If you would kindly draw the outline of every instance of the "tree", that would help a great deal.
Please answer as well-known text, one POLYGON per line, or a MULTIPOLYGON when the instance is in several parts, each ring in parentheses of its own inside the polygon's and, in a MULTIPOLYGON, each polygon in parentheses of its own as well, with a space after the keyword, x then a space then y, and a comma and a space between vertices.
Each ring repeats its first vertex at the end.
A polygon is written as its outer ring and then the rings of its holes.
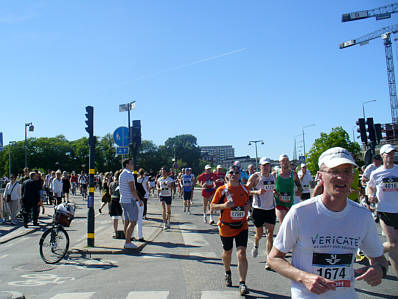
POLYGON ((318 161, 321 154, 326 150, 333 147, 342 147, 346 149, 352 153, 356 162, 358 165, 363 164, 360 158, 360 145, 356 142, 351 142, 348 133, 341 127, 336 127, 328 134, 322 132, 320 135, 320 138, 316 139, 310 150, 307 155, 306 163, 309 170, 314 174, 319 170, 318 161))

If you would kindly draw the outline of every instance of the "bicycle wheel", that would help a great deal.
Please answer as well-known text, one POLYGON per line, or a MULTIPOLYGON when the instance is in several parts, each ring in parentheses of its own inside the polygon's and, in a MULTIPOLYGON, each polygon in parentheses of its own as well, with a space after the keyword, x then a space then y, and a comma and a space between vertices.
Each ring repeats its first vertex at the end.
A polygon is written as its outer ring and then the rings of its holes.
POLYGON ((66 231, 61 227, 52 227, 45 231, 42 236, 39 243, 40 247, 40 255, 44 262, 49 264, 53 264, 57 263, 62 259, 63 259, 67 252, 69 247, 69 237, 66 231))

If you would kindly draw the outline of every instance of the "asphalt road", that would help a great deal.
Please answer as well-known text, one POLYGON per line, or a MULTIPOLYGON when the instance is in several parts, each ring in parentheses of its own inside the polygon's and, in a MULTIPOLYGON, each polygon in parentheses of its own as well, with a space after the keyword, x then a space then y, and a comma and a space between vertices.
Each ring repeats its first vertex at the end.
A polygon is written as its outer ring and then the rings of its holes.
MULTIPOLYGON (((0 245, 0 299, 7 296, 24 294, 26 298, 127 298, 131 299, 136 298, 239 298, 236 259, 234 254, 232 272, 233 288, 224 287, 224 270, 221 259, 222 249, 216 226, 203 223, 200 193, 194 195, 193 215, 184 215, 182 208, 182 199, 173 200, 172 211, 173 215, 171 229, 160 233, 139 252, 131 254, 73 254, 56 265, 47 265, 40 259, 38 245, 44 227, 40 230, 13 239, 0 245)), ((259 255, 255 260, 250 254, 255 227, 250 226, 248 254, 249 267, 247 284, 252 293, 246 298, 290 298, 290 282, 274 272, 265 270, 264 242, 260 243, 259 255)), ((362 282, 355 284, 360 298, 398 298, 398 279, 394 276, 390 267, 387 277, 379 287, 371 287, 362 282)), ((86 232, 86 218, 87 212, 86 203, 79 197, 75 197, 77 205, 76 216, 68 230, 72 246, 84 240, 86 232)), ((157 199, 150 197, 148 215, 152 221, 160 224, 160 209, 157 199)), ((112 223, 108 214, 96 215, 96 233, 108 228, 112 223)), ((96 212, 100 204, 96 193, 96 212)), ((17 228, 23 232, 24 228, 17 228)), ((361 266, 356 264, 356 268, 361 266)))

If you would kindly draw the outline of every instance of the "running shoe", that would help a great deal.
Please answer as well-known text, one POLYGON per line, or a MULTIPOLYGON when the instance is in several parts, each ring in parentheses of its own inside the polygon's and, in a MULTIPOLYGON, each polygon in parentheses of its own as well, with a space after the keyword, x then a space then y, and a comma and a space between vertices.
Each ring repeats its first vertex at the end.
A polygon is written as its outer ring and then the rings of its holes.
POLYGON ((232 279, 231 274, 227 274, 226 272, 225 277, 225 284, 227 287, 231 287, 232 285, 232 279))
POLYGON ((186 207, 184 207, 184 213, 186 213, 186 207))
POLYGON ((165 222, 163 225, 163 229, 166 230, 167 228, 167 226, 165 222))
POLYGON ((253 245, 252 252, 252 257, 256 258, 258 255, 258 248, 254 246, 253 245))
POLYGON ((271 271, 272 269, 268 264, 266 261, 265 266, 265 270, 271 271))
POLYGON ((189 209, 187 213, 189 214, 187 215, 191 215, 191 211, 189 209))
POLYGON ((210 226, 211 225, 215 223, 213 219, 212 218, 209 222, 210 226))
POLYGON ((247 287, 244 283, 241 283, 239 287, 240 289, 240 295, 243 296, 249 294, 249 291, 247 287))
POLYGON ((168 219, 166 225, 169 230, 170 227, 170 221, 168 219))
POLYGON ((135 249, 138 247, 134 244, 132 243, 125 243, 124 246, 125 249, 135 249))
POLYGON ((203 222, 206 223, 207 223, 207 216, 205 215, 203 215, 203 222))

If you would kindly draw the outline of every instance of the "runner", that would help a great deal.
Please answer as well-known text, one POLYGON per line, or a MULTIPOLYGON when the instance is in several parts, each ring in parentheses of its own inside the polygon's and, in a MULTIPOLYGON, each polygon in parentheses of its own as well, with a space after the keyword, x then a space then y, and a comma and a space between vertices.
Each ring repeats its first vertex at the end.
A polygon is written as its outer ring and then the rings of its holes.
POLYGON ((84 200, 87 196, 87 189, 88 179, 84 171, 82 171, 80 176, 79 179, 80 191, 83 198, 84 200))
POLYGON ((191 205, 191 201, 193 189, 192 188, 195 183, 194 177, 191 173, 191 172, 190 168, 187 168, 183 171, 186 172, 182 175, 181 179, 180 188, 183 190, 184 194, 184 213, 186 213, 191 214, 190 209, 191 205))
POLYGON ((384 252, 388 252, 391 265, 398 277, 398 166, 393 164, 396 150, 395 147, 390 144, 385 144, 380 149, 380 154, 383 160, 383 165, 378 168, 371 173, 367 191, 370 202, 377 203, 377 210, 381 226, 385 235, 388 241, 383 244, 384 252))
POLYGON ((161 203, 162 207, 163 227, 165 230, 169 228, 170 228, 171 210, 172 196, 171 189, 174 182, 174 180, 170 177, 168 175, 166 168, 163 167, 161 170, 161 176, 158 178, 157 183, 157 187, 159 194, 159 199, 161 203), (167 217, 166 214, 166 205, 167 207, 167 217))
MULTIPOLYGON (((252 255, 255 259, 258 255, 258 246, 263 234, 263 225, 266 229, 266 256, 268 256, 273 245, 273 234, 276 221, 275 206, 274 194, 275 186, 275 178, 270 172, 271 168, 270 159, 264 157, 260 159, 260 171, 252 175, 249 179, 247 186, 254 198, 252 205, 253 207, 253 211, 252 216, 254 224, 256 227, 256 234, 254 238, 254 242, 252 251, 252 255)), ((266 271, 270 269, 267 262, 265 266, 266 271)))
POLYGON ((239 287, 241 296, 243 296, 249 293, 248 289, 245 282, 248 269, 248 264, 246 256, 246 252, 248 237, 248 233, 247 212, 250 206, 248 191, 240 182, 240 169, 236 166, 232 166, 229 171, 229 184, 218 188, 211 203, 211 209, 216 210, 221 210, 218 224, 220 237, 222 242, 224 251, 222 257, 225 270, 225 280, 226 286, 231 287, 232 282, 230 265, 234 239, 235 240, 238 263, 238 270, 240 281, 239 287))
POLYGON ((149 173, 149 196, 151 193, 152 192, 153 197, 155 193, 154 194, 156 187, 156 176, 152 168, 149 173))
POLYGON ((312 175, 311 175, 310 171, 307 170, 307 167, 305 163, 301 163, 301 168, 298 173, 298 177, 299 177, 302 188, 301 200, 306 200, 310 198, 311 197, 310 190, 310 186, 313 181, 312 175))
POLYGON ((175 181, 176 183, 176 176, 173 168, 170 168, 169 175, 168 175, 173 181, 171 185, 171 189, 172 199, 174 199, 176 192, 176 186, 175 181))
POLYGON ((296 172, 290 169, 289 159, 286 154, 281 154, 279 160, 281 168, 277 169, 273 176, 276 177, 276 183, 275 192, 274 196, 276 201, 276 215, 280 223, 282 223, 285 216, 294 203, 294 194, 295 196, 294 187, 294 183, 297 187, 297 195, 300 195, 302 190, 301 184, 296 172))
POLYGON ((324 190, 323 194, 300 203, 292 207, 281 226, 268 260, 271 267, 280 274, 292 280, 291 298, 319 298, 313 294, 322 294, 322 298, 358 298, 354 284, 355 280, 365 280, 371 286, 379 285, 389 265, 383 255, 383 248, 377 233, 377 229, 369 211, 364 207, 352 201, 347 199, 353 178, 353 168, 356 164, 348 151, 339 147, 335 147, 323 152, 319 159, 320 177, 324 184, 324 190), (370 256, 370 267, 364 267, 355 271, 360 276, 355 279, 353 264, 354 259, 358 246, 370 256), (285 258, 288 251, 292 251, 292 263, 288 262, 285 258))
MULTIPOLYGON (((213 196, 215 192, 215 182, 216 178, 215 174, 211 172, 211 166, 206 164, 205 168, 205 172, 200 175, 197 180, 200 182, 203 188, 202 192, 203 202, 203 220, 206 224, 207 222, 207 208, 208 204, 210 204, 213 196)), ((211 209, 209 209, 210 219, 209 224, 213 224, 214 222, 211 209)))
POLYGON ((183 198, 183 194, 182 181, 182 177, 185 173, 185 168, 181 169, 181 172, 178 173, 176 181, 176 186, 178 194, 178 198, 183 198))
POLYGON ((216 177, 215 183, 217 188, 224 185, 225 183, 225 174, 221 165, 217 165, 216 172, 214 173, 216 177))

